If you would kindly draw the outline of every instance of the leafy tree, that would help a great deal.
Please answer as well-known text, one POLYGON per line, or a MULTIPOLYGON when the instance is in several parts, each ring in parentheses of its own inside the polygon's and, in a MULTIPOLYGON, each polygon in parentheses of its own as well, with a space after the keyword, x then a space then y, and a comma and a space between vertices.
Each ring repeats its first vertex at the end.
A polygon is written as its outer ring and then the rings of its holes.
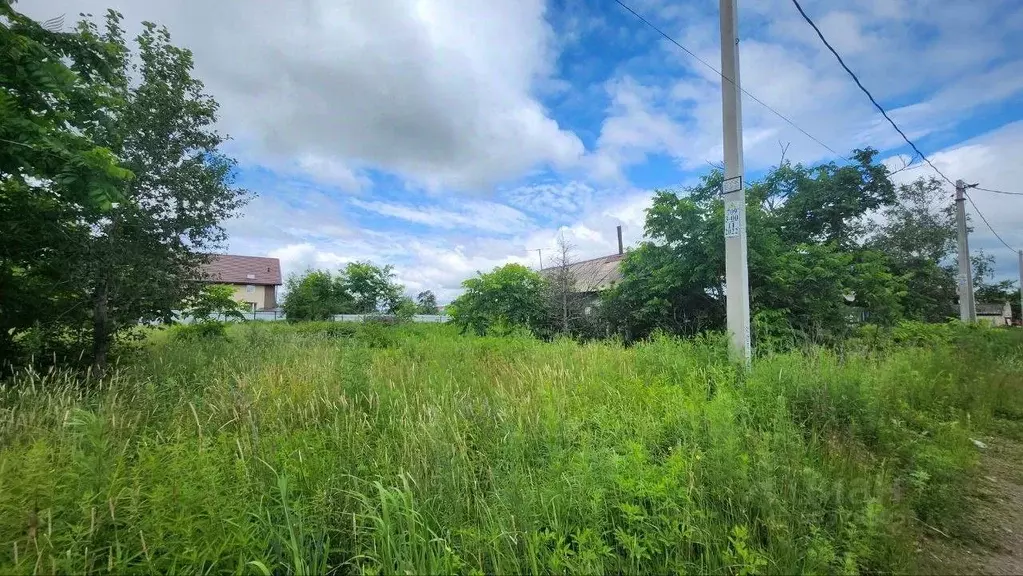
POLYGON ((193 61, 191 52, 173 45, 168 30, 144 21, 142 33, 135 39, 139 50, 133 59, 123 35, 120 13, 109 11, 102 34, 93 22, 80 22, 79 31, 84 38, 97 38, 108 46, 117 67, 110 85, 118 104, 98 111, 87 135, 112 150, 136 176, 122 189, 123 201, 102 217, 91 220, 86 276, 87 298, 91 305, 94 369, 102 374, 113 336, 143 320, 170 320, 174 309, 200 289, 195 282, 209 253, 220 246, 226 236, 221 224, 245 202, 247 192, 234 186, 234 161, 219 151, 226 138, 215 130, 218 104, 192 75, 193 61))
POLYGON ((368 262, 353 262, 346 265, 342 275, 344 288, 352 299, 352 307, 350 313, 363 314, 378 312, 394 313, 404 294, 404 287, 394 282, 393 266, 387 265, 381 267, 368 262))
POLYGON ((432 291, 428 290, 419 293, 416 298, 417 314, 433 315, 438 313, 438 307, 436 297, 432 291))
POLYGON ((227 285, 211 284, 203 287, 199 293, 188 302, 186 314, 194 319, 202 321, 217 317, 227 320, 244 320, 245 316, 243 312, 244 308, 242 304, 234 298, 234 288, 227 285))
POLYGON ((882 222, 868 243, 869 247, 886 255, 892 273, 904 279, 906 286, 906 294, 902 301, 903 314, 909 319, 930 322, 942 322, 956 315, 957 288, 955 255, 956 251, 956 229, 954 207, 940 180, 922 178, 898 188, 898 202, 885 207, 881 212, 882 222))
POLYGON ((119 199, 122 182, 131 177, 131 173, 120 166, 111 150, 92 141, 85 131, 95 109, 118 105, 117 96, 108 87, 116 75, 111 54, 117 49, 98 37, 78 32, 62 33, 51 30, 15 11, 9 1, 0 1, 0 84, 4 89, 0 95, 0 173, 5 184, 13 183, 42 195, 58 194, 62 201, 84 207, 101 208, 119 199))
POLYGON ((464 332, 471 331, 481 335, 496 331, 503 331, 516 328, 536 329, 542 324, 545 314, 545 292, 548 284, 539 274, 520 264, 507 264, 487 273, 479 273, 476 277, 465 280, 462 284, 465 292, 451 303, 449 310, 453 321, 464 332))
POLYGON ((345 288, 342 275, 333 276, 329 271, 314 270, 301 275, 292 274, 287 280, 285 297, 282 308, 288 320, 326 320, 337 314, 344 313, 352 309, 352 298, 345 288))
MULTIPOLYGON (((785 163, 747 187, 748 258, 752 314, 785 325, 807 338, 828 339, 843 335, 848 329, 850 298, 876 321, 892 321, 900 315, 900 299, 905 291, 900 278, 890 273, 884 263, 884 255, 859 245, 868 228, 870 211, 893 203, 896 194, 883 165, 874 163, 874 150, 856 151, 857 164, 847 166, 827 164, 811 168, 785 163)), ((606 316, 628 337, 641 337, 657 329, 683 334, 725 329, 725 300, 724 207, 720 198, 721 172, 714 171, 682 194, 659 190, 647 215, 645 230, 648 241, 627 256, 623 264, 623 281, 605 295, 606 316)))
POLYGON ((94 111, 118 104, 108 85, 115 74, 110 59, 110 46, 100 39, 76 32, 60 33, 41 25, 15 11, 10 2, 0 1, 0 120, 0 357, 11 359, 15 353, 15 341, 32 329, 35 341, 52 342, 68 334, 81 304, 74 277, 82 269, 83 247, 91 232, 86 220, 103 214, 113 202, 121 199, 121 186, 133 175, 119 163, 111 150, 92 141, 87 134, 94 111))
POLYGON ((391 313, 400 321, 411 321, 416 314, 419 313, 419 308, 416 302, 411 298, 407 296, 403 296, 393 305, 391 313))
POLYGON ((393 266, 380 267, 368 262, 352 262, 335 274, 325 271, 310 271, 300 276, 292 275, 287 282, 287 292, 283 305, 284 312, 291 320, 325 320, 336 314, 369 314, 381 312, 395 314, 408 312, 411 300, 404 295, 404 287, 394 281, 393 266))

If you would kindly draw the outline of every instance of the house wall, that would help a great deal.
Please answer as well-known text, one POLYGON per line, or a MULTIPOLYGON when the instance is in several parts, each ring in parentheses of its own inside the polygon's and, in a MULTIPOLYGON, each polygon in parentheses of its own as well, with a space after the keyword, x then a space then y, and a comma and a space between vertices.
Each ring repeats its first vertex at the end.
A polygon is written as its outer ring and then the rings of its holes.
POLYGON ((263 309, 274 309, 277 307, 276 300, 276 286, 270 285, 266 285, 268 286, 263 286, 264 292, 263 309))
POLYGON ((1001 315, 996 316, 994 315, 977 315, 977 322, 987 324, 996 327, 1003 326, 1007 325, 1006 319, 1001 315))
POLYGON ((234 289, 234 298, 240 302, 247 303, 256 310, 266 309, 266 291, 264 286, 236 284, 231 285, 234 289))

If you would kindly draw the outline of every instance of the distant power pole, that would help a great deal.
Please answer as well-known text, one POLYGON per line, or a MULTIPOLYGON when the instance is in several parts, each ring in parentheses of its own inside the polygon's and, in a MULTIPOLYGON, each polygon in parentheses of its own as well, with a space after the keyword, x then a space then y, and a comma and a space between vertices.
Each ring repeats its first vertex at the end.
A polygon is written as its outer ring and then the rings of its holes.
POLYGON ((1023 250, 1019 250, 1019 263, 1020 285, 1021 312, 1021 326, 1023 326, 1023 250))
POLYGON ((747 258, 746 204, 744 194, 740 77, 737 28, 738 24, 736 0, 720 0, 720 12, 723 120, 724 178, 722 189, 725 212, 724 228, 726 260, 726 296, 727 324, 734 355, 748 363, 751 356, 750 305, 747 258))
POLYGON ((542 253, 542 249, 537 249, 535 250, 538 254, 540 268, 541 272, 543 270, 542 253))
POLYGON ((956 180, 956 214, 958 238, 958 290, 960 305, 960 317, 963 322, 976 322, 976 317, 975 305, 973 293, 972 271, 969 253, 966 214, 964 205, 966 185, 962 180, 956 180))

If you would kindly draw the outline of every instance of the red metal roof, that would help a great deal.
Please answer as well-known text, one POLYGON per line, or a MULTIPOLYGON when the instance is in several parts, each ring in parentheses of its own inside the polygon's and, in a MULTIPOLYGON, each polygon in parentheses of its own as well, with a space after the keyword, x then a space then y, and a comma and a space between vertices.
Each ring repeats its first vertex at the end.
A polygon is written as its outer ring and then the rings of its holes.
POLYGON ((204 280, 211 282, 233 284, 260 285, 282 285, 282 278, 279 258, 273 258, 232 255, 212 255, 209 263, 204 268, 204 280))

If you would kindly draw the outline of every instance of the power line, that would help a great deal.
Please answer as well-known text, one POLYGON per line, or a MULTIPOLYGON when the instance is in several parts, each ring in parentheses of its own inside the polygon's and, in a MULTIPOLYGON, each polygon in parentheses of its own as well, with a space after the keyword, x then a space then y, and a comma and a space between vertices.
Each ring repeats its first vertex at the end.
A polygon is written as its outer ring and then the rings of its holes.
MULTIPOLYGON (((798 0, 791 0, 803 18, 814 30, 819 38, 834 56, 842 67, 852 78, 861 91, 866 95, 875 107, 899 134, 908 145, 943 179, 950 184, 955 186, 954 182, 938 169, 906 135, 903 131, 892 119, 885 110, 865 87, 854 72, 847 66, 842 58, 825 37, 819 28, 804 10, 798 0)), ((975 211, 995 237, 1005 246, 1012 251, 1016 252, 994 229, 967 193, 965 197, 969 200, 975 211)), ((981 189, 986 191, 1007 194, 1018 194, 991 190, 981 189)))
POLYGON ((906 135, 902 130, 890 117, 886 111, 876 100, 873 96, 863 85, 855 73, 847 66, 842 58, 828 41, 815 23, 806 13, 797 0, 791 0, 806 22, 814 29, 820 39, 829 50, 835 57, 843 68, 853 79, 861 91, 865 93, 875 107, 893 127, 905 141, 928 165, 948 183, 955 186, 955 183, 950 179, 935 166, 906 135))
POLYGON ((843 157, 840 153, 809 133, 772 107, 767 104, 736 83, 731 79, 724 76, 719 70, 687 48, 620 0, 613 0, 619 5, 632 14, 638 19, 663 37, 726 81, 736 86, 745 95, 765 108, 803 134, 836 156, 843 157))
POLYGON ((1004 246, 1015 253, 1018 251, 1006 242, 994 229, 969 195, 970 194, 963 192, 966 198, 974 208, 974 210, 991 232, 1004 246))
POLYGON ((987 192, 1006 195, 1014 195, 1023 196, 1023 193, 1019 192, 1014 192, 998 190, 979 187, 975 187, 975 189, 987 192))

